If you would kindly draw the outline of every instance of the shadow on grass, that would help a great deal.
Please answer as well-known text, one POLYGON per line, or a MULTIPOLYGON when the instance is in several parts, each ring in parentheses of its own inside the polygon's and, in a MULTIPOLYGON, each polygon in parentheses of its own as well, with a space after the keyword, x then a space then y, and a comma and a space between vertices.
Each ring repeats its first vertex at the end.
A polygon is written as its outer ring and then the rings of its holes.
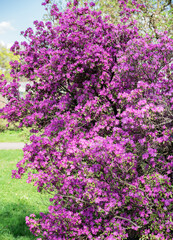
MULTIPOLYGON (((19 204, 14 203, 8 204, 5 205, 4 203, 0 205, 0 239, 2 239, 3 235, 9 234, 11 236, 10 240, 13 239, 29 239, 33 240, 37 238, 32 234, 30 232, 28 226, 27 226, 25 221, 25 217, 31 215, 29 214, 35 213, 36 217, 40 217, 38 210, 37 210, 30 206, 26 204, 19 202, 19 204)), ((10 239, 8 238, 3 238, 6 239, 10 239)))
MULTIPOLYGON (((19 203, 4 204, 4 203, 0 202, 0 240, 35 240, 38 238, 32 234, 29 230, 28 226, 26 225, 25 218, 26 216, 30 216, 30 214, 34 213, 38 219, 39 217, 40 219, 40 215, 37 209, 32 206, 22 201, 19 201, 19 203)), ((128 237, 127 240, 139 240, 139 237, 128 237)))

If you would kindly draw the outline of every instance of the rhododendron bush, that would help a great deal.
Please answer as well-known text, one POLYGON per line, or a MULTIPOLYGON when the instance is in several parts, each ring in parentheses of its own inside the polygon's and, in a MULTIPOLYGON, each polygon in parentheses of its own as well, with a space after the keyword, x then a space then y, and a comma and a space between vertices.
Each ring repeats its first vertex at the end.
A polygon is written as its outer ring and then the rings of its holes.
MULTIPOLYGON (((36 185, 39 192, 47 192, 51 194, 50 203, 47 213, 40 213, 39 219, 33 214, 26 218, 26 223, 29 227, 31 232, 40 239, 58 240, 71 239, 93 239, 97 240, 130 239, 173 239, 173 177, 172 172, 173 162, 173 41, 164 33, 160 33, 158 39, 153 41, 148 35, 144 37, 140 36, 134 22, 128 22, 129 11, 124 3, 120 2, 122 9, 122 24, 115 26, 106 22, 108 18, 103 19, 100 12, 94 10, 86 4, 84 8, 79 8, 76 1, 71 6, 70 2, 64 13, 59 12, 56 5, 52 6, 51 14, 55 21, 46 23, 35 21, 36 30, 28 29, 22 34, 30 41, 21 43, 15 42, 11 49, 15 54, 20 56, 20 62, 16 61, 11 63, 12 69, 11 74, 13 81, 7 84, 2 75, 0 88, 2 95, 8 99, 8 103, 1 111, 1 117, 11 122, 19 123, 19 127, 25 126, 32 128, 32 135, 29 142, 24 148, 24 157, 17 165, 17 170, 13 170, 13 177, 20 178, 26 173, 28 177, 27 182, 36 185), (27 94, 23 99, 19 95, 19 81, 20 77, 24 77, 31 83, 27 85, 27 94)), ((138 5, 134 3, 134 9, 138 10, 138 5)))

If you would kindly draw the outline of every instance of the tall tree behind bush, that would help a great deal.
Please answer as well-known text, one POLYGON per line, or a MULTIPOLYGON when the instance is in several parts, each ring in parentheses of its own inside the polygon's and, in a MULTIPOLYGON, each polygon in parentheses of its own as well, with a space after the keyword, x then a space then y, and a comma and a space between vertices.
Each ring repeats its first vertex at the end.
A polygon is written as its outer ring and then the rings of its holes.
MULTIPOLYGON (((137 20, 137 24, 136 25, 139 29, 140 34, 145 34, 147 33, 153 35, 153 33, 156 38, 158 36, 156 31, 167 31, 169 35, 169 36, 173 37, 173 4, 172 0, 166 0, 162 1, 158 0, 140 0, 136 1, 123 1, 128 5, 126 6, 132 9, 133 9, 133 4, 136 3, 138 8, 139 12, 135 12, 131 15, 130 19, 132 20, 136 19, 137 20)), ((119 8, 118 0, 107 0, 109 1, 102 0, 98 0, 100 1, 96 1, 97 5, 97 7, 101 10, 104 15, 107 15, 112 16, 111 17, 110 21, 115 24, 116 24, 120 23, 121 15, 120 17, 121 8, 119 8)), ((82 0, 80 0, 80 2, 85 2, 82 0)))
MULTIPOLYGON (((162 1, 158 0, 140 0, 136 1, 132 0, 134 1, 123 1, 126 3, 127 7, 133 9, 133 4, 137 2, 139 12, 136 12, 132 13, 130 18, 129 19, 133 20, 137 20, 137 24, 136 25, 139 29, 139 33, 144 35, 147 33, 156 37, 158 36, 156 31, 168 31, 168 35, 173 38, 173 1, 171 0, 166 0, 162 1)), ((96 0, 93 2, 97 5, 96 6, 95 8, 101 10, 103 16, 108 15, 111 17, 109 21, 115 24, 121 23, 121 10, 118 0, 96 0)), ((79 0, 79 5, 82 6, 84 5, 84 2, 90 2, 90 0, 79 0)), ((60 8, 63 9, 64 5, 60 2, 59 1, 55 1, 60 8)))
POLYGON ((31 42, 15 43, 11 49, 15 54, 19 55, 21 62, 13 62, 11 74, 13 82, 9 84, 1 78, 0 86, 2 94, 8 97, 9 102, 1 111, 5 119, 12 122, 20 122, 19 127, 23 126, 32 127, 31 143, 26 145, 24 149, 24 157, 17 165, 17 170, 13 170, 13 177, 20 178, 27 172, 28 176, 28 183, 34 183, 39 192, 48 192, 52 194, 48 214, 40 213, 40 220, 33 214, 25 219, 32 233, 44 239, 54 240, 67 239, 88 239, 103 240, 135 238, 146 239, 161 239, 170 240, 172 236, 173 222, 172 172, 173 162, 172 146, 173 138, 173 109, 172 105, 173 97, 173 41, 164 33, 158 34, 158 38, 154 40, 147 35, 143 37, 139 34, 134 22, 127 23, 130 10, 120 2, 124 14, 121 25, 111 24, 101 17, 101 12, 91 10, 87 5, 81 9, 75 0, 73 7, 69 6, 63 13, 59 12, 56 5, 52 5, 51 14, 58 23, 55 27, 50 21, 46 23, 35 21, 36 33, 30 28, 23 33, 31 42), (26 98, 20 99, 18 89, 20 76, 26 77, 32 84, 28 85, 26 98))

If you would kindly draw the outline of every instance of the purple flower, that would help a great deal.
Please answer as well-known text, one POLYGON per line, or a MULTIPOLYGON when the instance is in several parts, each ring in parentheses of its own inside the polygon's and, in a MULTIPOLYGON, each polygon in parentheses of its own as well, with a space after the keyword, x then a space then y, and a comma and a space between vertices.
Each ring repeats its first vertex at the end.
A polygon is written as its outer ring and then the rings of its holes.
MULTIPOLYGON (((11 49, 21 59, 10 63, 12 81, 8 83, 1 74, 0 79, 0 94, 7 99, 7 103, 0 111, 0 117, 21 127, 29 127, 31 135, 30 141, 23 149, 24 153, 23 158, 16 166, 17 170, 12 170, 12 177, 19 178, 28 173, 27 183, 33 183, 37 188, 38 192, 51 192, 50 205, 47 213, 40 213, 40 219, 33 214, 26 218, 26 223, 34 235, 51 240, 64 239, 126 239, 131 230, 136 231, 142 237, 148 234, 164 239, 171 239, 172 219, 173 215, 172 204, 172 177, 173 157, 171 145, 173 128, 172 123, 173 81, 170 72, 172 67, 170 63, 173 56, 173 41, 164 33, 159 35, 158 39, 154 41, 148 36, 140 36, 135 22, 128 23, 130 14, 140 8, 137 1, 133 1, 135 8, 128 8, 128 1, 119 1, 122 15, 122 25, 111 24, 102 17, 102 12, 93 10, 86 4, 82 8, 78 6, 78 1, 74 1, 73 8, 69 2, 66 11, 60 12, 56 4, 51 5, 51 15, 55 22, 34 21, 35 30, 29 28, 22 34, 30 41, 21 43, 15 42, 11 49), (19 92, 20 78, 28 80, 25 97, 21 98, 19 92)), ((46 0, 43 5, 50 4, 46 0)), ((95 6, 91 1, 90 6, 95 6)))

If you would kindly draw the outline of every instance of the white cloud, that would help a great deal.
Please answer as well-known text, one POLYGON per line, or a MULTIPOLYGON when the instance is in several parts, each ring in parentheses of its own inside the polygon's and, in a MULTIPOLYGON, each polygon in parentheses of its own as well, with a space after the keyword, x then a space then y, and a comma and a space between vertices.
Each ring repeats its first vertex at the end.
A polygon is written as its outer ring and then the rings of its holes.
POLYGON ((14 30, 14 29, 10 22, 4 21, 2 22, 0 22, 0 34, 2 34, 9 30, 14 30))
POLYGON ((5 46, 5 42, 1 40, 0 43, 0 45, 5 46))
POLYGON ((4 41, 0 40, 0 45, 5 47, 9 49, 10 49, 13 44, 14 43, 5 43, 4 41))

